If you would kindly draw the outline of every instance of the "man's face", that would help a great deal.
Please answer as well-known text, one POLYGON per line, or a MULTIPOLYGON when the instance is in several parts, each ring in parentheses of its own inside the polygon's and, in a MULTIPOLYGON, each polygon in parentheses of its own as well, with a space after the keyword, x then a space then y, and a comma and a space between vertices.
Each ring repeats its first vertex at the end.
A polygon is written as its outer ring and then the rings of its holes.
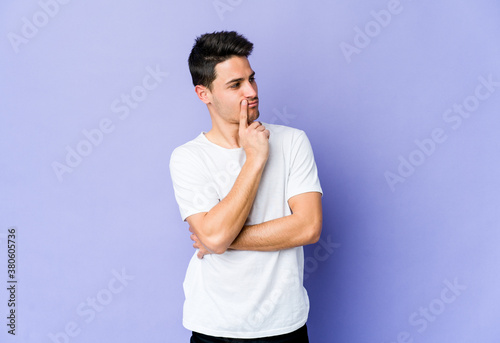
POLYGON ((238 124, 241 107, 241 103, 244 99, 248 101, 248 123, 255 121, 259 117, 258 104, 258 91, 254 76, 255 72, 251 69, 248 58, 236 56, 216 65, 215 69, 216 73, 216 78, 213 82, 211 91, 208 92, 210 100, 209 106, 212 114, 216 115, 228 123, 238 124))

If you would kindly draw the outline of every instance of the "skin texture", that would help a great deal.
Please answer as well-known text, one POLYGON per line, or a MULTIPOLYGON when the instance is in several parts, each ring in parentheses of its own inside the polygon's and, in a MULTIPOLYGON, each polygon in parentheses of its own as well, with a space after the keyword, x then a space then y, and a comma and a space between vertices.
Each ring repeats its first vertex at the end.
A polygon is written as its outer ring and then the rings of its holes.
POLYGON ((258 105, 258 90, 253 71, 247 58, 236 56, 216 65, 216 78, 210 88, 199 85, 194 88, 198 96, 207 106, 212 120, 212 129, 205 135, 211 142, 226 148, 244 148, 246 160, 229 194, 208 212, 195 214, 187 218, 194 248, 199 249, 198 256, 200 258, 207 254, 221 254, 230 249, 240 250, 273 251, 311 244, 317 242, 321 233, 322 217, 321 194, 316 192, 305 193, 290 198, 289 203, 292 215, 251 226, 244 226, 254 201, 263 171, 269 155, 269 132, 260 122, 256 121, 259 116, 258 105))

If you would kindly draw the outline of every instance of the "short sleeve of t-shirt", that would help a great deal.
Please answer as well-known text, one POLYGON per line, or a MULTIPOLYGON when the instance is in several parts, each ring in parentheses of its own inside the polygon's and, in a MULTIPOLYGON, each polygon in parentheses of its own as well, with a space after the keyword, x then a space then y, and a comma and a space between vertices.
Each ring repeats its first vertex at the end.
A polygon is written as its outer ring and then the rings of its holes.
POLYGON ((312 148, 309 140, 303 131, 300 130, 293 142, 290 158, 290 171, 286 195, 287 201, 292 197, 296 195, 308 192, 316 192, 323 193, 318 176, 317 166, 315 162, 312 148))
POLYGON ((170 171, 176 200, 178 204, 182 219, 183 220, 196 213, 207 212, 220 201, 216 194, 204 191, 204 188, 213 180, 208 171, 199 158, 190 150, 182 146, 175 149, 172 153, 170 161, 170 171))

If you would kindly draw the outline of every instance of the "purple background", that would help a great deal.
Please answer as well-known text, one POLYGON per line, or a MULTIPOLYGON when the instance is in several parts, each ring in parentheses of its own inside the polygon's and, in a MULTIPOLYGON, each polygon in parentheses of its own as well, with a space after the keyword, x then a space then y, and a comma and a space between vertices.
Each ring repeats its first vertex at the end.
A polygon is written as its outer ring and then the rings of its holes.
POLYGON ((184 273, 193 251, 186 224, 181 222, 167 167, 172 149, 211 127, 208 112, 193 91, 186 61, 196 35, 223 29, 240 31, 256 45, 250 61, 257 74, 262 120, 305 129, 314 149, 324 193, 324 223, 321 243, 306 247, 306 284, 312 304, 308 323, 311 342, 416 342, 493 343, 499 340, 500 232, 499 130, 500 86, 499 2, 491 0, 467 1, 327 1, 271 1, 219 0, 126 2, 32 0, 23 2, 5 1, 0 5, 0 112, 1 163, 0 168, 0 284, 1 342, 187 342, 190 334, 181 324, 184 273), (7 334, 6 234, 9 227, 17 227, 18 279, 17 337, 7 334), (58 178, 52 164, 65 162, 69 150, 79 147, 88 155, 58 178), (133 93, 135 99, 127 117, 111 106, 123 106, 120 96, 133 93), (154 87, 140 88, 150 69, 160 70, 154 87), (397 176, 399 167, 402 174, 392 188, 386 180, 387 171, 397 176), (111 133, 95 134, 103 119, 111 133), (84 131, 94 132, 95 146, 87 140, 84 131), (493 79, 489 91, 481 85, 481 79, 493 79), (115 274, 124 272, 130 279, 119 281, 115 274), (342 51, 348 45, 357 52, 350 54, 342 51), (465 104, 463 118, 456 111, 465 104), (87 302, 98 299, 94 308, 87 302))

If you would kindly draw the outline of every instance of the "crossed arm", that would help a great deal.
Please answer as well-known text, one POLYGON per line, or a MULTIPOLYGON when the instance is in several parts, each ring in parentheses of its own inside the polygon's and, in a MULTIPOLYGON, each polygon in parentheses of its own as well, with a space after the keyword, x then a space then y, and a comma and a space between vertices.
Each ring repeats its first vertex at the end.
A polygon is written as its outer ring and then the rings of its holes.
POLYGON ((199 249, 198 256, 200 258, 207 254, 216 253, 223 253, 226 249, 242 250, 267 251, 274 251, 279 250, 316 243, 319 239, 321 233, 322 221, 322 216, 321 193, 317 192, 309 192, 294 196, 287 201, 293 214, 287 216, 258 224, 249 226, 243 226, 232 242, 225 249, 214 251, 201 240, 199 234, 203 235, 195 225, 208 213, 202 213, 196 214, 187 218, 192 233, 191 238, 194 242, 193 247, 199 249))

